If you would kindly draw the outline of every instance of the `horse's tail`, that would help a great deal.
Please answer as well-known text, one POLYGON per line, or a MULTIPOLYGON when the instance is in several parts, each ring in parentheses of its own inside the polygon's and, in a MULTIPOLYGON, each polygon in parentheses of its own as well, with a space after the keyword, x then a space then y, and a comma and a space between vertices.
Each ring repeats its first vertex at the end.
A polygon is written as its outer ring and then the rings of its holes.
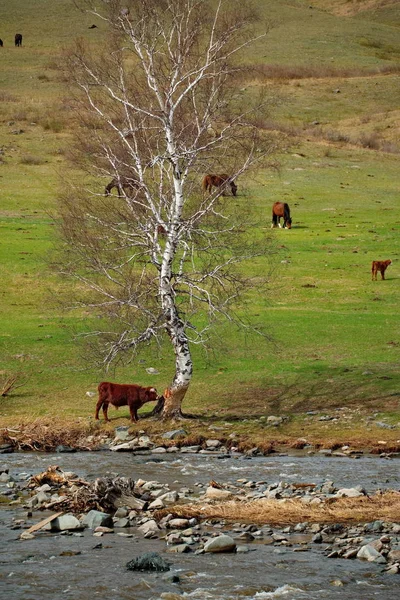
POLYGON ((205 177, 203 179, 202 186, 203 192, 206 192, 209 186, 209 175, 205 175, 205 177))

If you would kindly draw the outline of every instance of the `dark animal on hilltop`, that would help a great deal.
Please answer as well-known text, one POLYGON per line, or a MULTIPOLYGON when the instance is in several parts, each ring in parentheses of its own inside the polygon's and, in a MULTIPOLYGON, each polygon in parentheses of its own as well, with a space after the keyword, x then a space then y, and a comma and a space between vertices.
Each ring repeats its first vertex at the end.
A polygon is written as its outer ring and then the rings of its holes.
POLYGON ((99 420, 99 412, 101 408, 106 421, 109 421, 108 416, 108 408, 110 404, 117 408, 121 406, 128 406, 130 411, 131 421, 138 422, 138 416, 137 412, 145 403, 158 401, 158 395, 155 387, 144 387, 134 384, 120 384, 108 382, 103 382, 98 385, 99 398, 96 406, 95 419, 99 420))
POLYGON ((3 42, 1 38, 0 41, 0 47, 3 47, 3 42))
POLYGON ((274 202, 272 209, 272 223, 271 228, 277 227, 281 228, 280 219, 283 218, 283 227, 286 228, 291 229, 292 222, 290 214, 290 209, 288 204, 280 202, 274 202))
POLYGON ((17 47, 22 46, 22 34, 17 33, 16 35, 15 33, 15 46, 17 47))
POLYGON ((105 195, 108 196, 110 195, 112 189, 115 188, 118 190, 118 196, 120 197, 124 195, 124 191, 126 196, 130 196, 134 190, 139 188, 139 183, 135 179, 122 176, 118 178, 117 177, 113 178, 109 184, 105 188, 105 195))
POLYGON ((390 259, 383 261, 373 261, 371 270, 372 274, 372 280, 377 280, 377 273, 380 272, 381 274, 381 279, 385 281, 385 272, 387 268, 391 263, 392 262, 390 259))
POLYGON ((93 24, 87 28, 92 29, 97 28, 97 25, 93 24))
POLYGON ((218 175, 209 174, 204 177, 202 184, 203 191, 211 193, 212 187, 216 187, 221 189, 221 195, 225 196, 225 191, 228 185, 230 185, 233 196, 236 196, 237 191, 237 187, 234 181, 230 179, 230 176, 226 174, 222 174, 218 175))

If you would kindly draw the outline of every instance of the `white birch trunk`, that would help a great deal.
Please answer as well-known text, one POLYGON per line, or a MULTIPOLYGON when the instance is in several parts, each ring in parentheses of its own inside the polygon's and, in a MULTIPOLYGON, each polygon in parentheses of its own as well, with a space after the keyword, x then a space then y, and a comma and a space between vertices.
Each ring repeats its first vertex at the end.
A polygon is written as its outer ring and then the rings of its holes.
POLYGON ((172 268, 178 242, 178 229, 181 221, 184 202, 183 185, 174 146, 171 121, 165 124, 168 151, 173 167, 174 201, 171 223, 171 229, 168 235, 160 275, 160 286, 161 302, 165 318, 166 330, 170 338, 175 354, 175 375, 171 384, 164 393, 164 404, 161 418, 182 418, 181 408, 182 402, 190 384, 193 371, 193 367, 188 338, 186 333, 185 326, 180 317, 176 305, 171 281, 172 277, 172 268))

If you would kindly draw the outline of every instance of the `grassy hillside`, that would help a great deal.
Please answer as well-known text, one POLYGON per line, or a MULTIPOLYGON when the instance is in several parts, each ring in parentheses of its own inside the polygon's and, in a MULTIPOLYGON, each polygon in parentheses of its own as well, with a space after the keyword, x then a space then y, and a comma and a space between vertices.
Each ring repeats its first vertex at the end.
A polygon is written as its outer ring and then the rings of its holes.
MULTIPOLYGON (((344 2, 310 2, 273 0, 267 3, 258 0, 262 13, 273 24, 268 36, 243 57, 248 70, 238 94, 254 95, 264 86, 274 100, 260 127, 278 132, 286 141, 288 150, 279 157, 280 171, 263 170, 254 177, 239 179, 238 203, 251 202, 259 214, 259 228, 270 228, 272 203, 278 199, 290 202, 294 228, 274 231, 280 250, 269 298, 260 297, 254 289, 250 309, 271 332, 272 341, 248 339, 226 326, 215 333, 215 352, 209 357, 194 347, 195 373, 185 410, 220 419, 247 418, 241 427, 256 427, 260 417, 278 413, 292 415, 281 435, 325 435, 328 426, 309 421, 308 410, 337 415, 338 407, 398 423, 400 343, 398 309, 400 296, 399 243, 400 215, 398 175, 400 162, 398 95, 399 91, 400 47, 396 19, 384 18, 384 11, 396 11, 396 3, 375 4, 364 2, 364 11, 343 12, 344 2), (371 282, 371 260, 392 258, 385 282, 371 282)), ((81 346, 72 340, 72 332, 84 332, 86 315, 63 312, 57 304, 57 293, 65 284, 47 267, 57 245, 51 213, 65 173, 65 150, 70 137, 71 114, 56 61, 59 51, 78 35, 95 45, 105 43, 103 28, 89 29, 92 19, 77 12, 70 0, 21 2, 10 0, 0 5, 1 68, 0 73, 0 257, 2 284, 0 291, 0 376, 18 372, 25 385, 0 401, 3 425, 37 417, 90 418, 95 402, 84 395, 105 377, 85 360, 81 346), (23 33, 23 48, 14 48, 14 33, 23 33)), ((121 381, 135 381, 164 389, 173 374, 173 360, 167 348, 156 355, 145 352, 129 366, 106 376, 121 381), (144 368, 154 366, 161 374, 150 377, 144 368)), ((356 415, 353 420, 329 422, 329 436, 364 435, 365 422, 356 415)), ((379 439, 397 440, 398 432, 367 425, 379 439)), ((121 424, 128 413, 121 410, 113 424, 121 424)))

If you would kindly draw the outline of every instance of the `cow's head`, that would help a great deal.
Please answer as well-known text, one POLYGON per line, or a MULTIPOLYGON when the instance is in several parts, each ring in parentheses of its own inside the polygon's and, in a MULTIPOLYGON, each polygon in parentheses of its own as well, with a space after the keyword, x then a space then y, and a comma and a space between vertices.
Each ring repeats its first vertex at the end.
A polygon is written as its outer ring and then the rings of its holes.
POLYGON ((146 397, 145 402, 158 401, 159 397, 156 388, 152 387, 151 388, 147 388, 146 393, 146 397))

